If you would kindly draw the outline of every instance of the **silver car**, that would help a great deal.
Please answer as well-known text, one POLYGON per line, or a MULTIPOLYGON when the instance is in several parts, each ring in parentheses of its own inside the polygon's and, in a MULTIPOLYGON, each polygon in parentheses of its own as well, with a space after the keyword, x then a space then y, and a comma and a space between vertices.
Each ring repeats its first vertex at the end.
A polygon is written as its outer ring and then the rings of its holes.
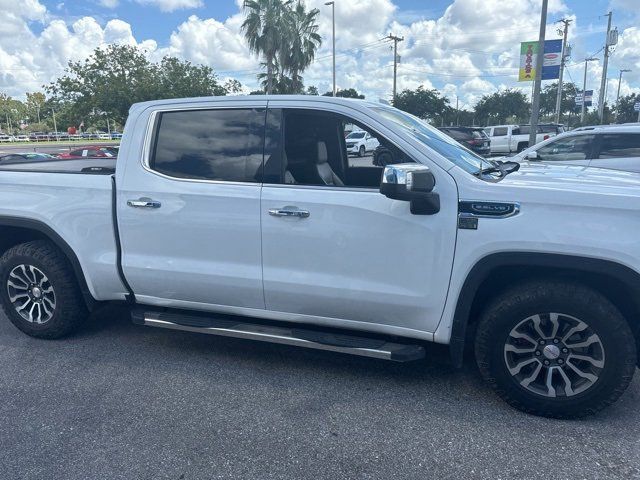
POLYGON ((606 126, 582 127, 573 131, 567 132, 530 147, 512 157, 508 157, 510 161, 523 162, 538 162, 558 164, 578 165, 636 172, 640 172, 640 125, 609 125, 606 126))

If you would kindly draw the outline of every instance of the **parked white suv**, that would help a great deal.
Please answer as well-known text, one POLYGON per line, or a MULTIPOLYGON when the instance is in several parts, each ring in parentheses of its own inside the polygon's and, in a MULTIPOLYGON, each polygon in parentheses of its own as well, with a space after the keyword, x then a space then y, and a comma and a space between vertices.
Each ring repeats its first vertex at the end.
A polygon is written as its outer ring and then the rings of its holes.
POLYGON ((122 141, 122 154, 116 158, 55 160, 0 166, 0 303, 9 321, 31 337, 58 338, 80 327, 91 309, 102 302, 121 301, 130 308, 135 324, 272 342, 398 361, 416 360, 429 356, 428 341, 448 345, 454 365, 461 366, 464 351, 473 352, 481 374, 504 400, 527 412, 554 417, 578 417, 593 413, 615 401, 630 383, 636 368, 640 326, 640 174, 563 166, 489 162, 416 117, 379 103, 330 97, 296 96, 226 96, 144 102, 131 107, 122 141), (380 141, 375 164, 348 155, 343 126, 354 124, 380 141))
POLYGON ((640 125, 628 125, 610 126, 582 127, 581 129, 568 132, 528 148, 516 155, 504 159, 519 162, 540 162, 550 164, 562 164, 640 172, 640 125))
POLYGON ((355 154, 362 158, 367 152, 372 152, 380 145, 379 141, 368 132, 361 130, 351 131, 345 140, 348 154, 355 154))

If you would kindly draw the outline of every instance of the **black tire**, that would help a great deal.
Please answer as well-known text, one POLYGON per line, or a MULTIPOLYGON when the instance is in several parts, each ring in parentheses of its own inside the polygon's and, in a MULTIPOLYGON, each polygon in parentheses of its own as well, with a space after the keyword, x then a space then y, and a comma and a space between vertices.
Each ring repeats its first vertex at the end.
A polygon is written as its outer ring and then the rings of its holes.
POLYGON ((528 143, 524 142, 522 142, 517 145, 517 153, 519 153, 528 148, 528 143))
POLYGON ((363 158, 366 152, 364 144, 359 147, 358 156, 363 158))
POLYGON ((6 251, 0 258, 0 303, 8 319, 19 329, 26 334, 36 338, 55 339, 68 335, 77 329, 89 315, 72 268, 64 254, 53 244, 45 240, 38 240, 17 245, 6 251), (49 318, 41 323, 27 320, 18 312, 15 305, 10 298, 8 283, 12 271, 21 265, 33 266, 46 276, 48 283, 54 294, 55 306, 50 311, 49 318))
MULTIPOLYGON (((556 418, 578 418, 593 414, 615 402, 629 385, 636 368, 636 344, 630 327, 619 311, 601 294, 587 287, 575 283, 559 281, 532 281, 511 288, 490 302, 480 318, 475 339, 475 355, 480 372, 489 385, 507 402, 515 408, 534 415, 556 418), (534 378, 556 381, 562 380, 559 387, 555 387, 552 396, 530 391, 530 384, 523 386, 522 381, 510 373, 506 356, 515 354, 507 353, 507 343, 513 342, 512 329, 526 327, 523 318, 550 319, 551 312, 557 312, 562 315, 555 318, 557 324, 559 318, 577 320, 587 325, 585 336, 595 333, 599 341, 595 346, 583 347, 602 349, 602 368, 597 370, 596 380, 578 394, 579 388, 567 394, 566 388, 567 382, 559 371, 548 373, 563 360, 554 359, 548 360, 542 346, 535 342, 546 341, 551 349, 552 340, 517 340, 535 346, 536 351, 527 355, 542 355, 533 359, 523 376, 536 375, 535 370, 539 368, 542 376, 534 378), (545 367, 542 361, 551 363, 551 367, 545 367)), ((564 372, 571 376, 570 365, 581 361, 569 358, 575 352, 568 342, 573 336, 568 337, 565 350, 570 352, 564 365, 564 372)), ((586 382, 580 377, 574 376, 577 382, 586 382)), ((592 362, 587 362, 585 369, 591 368, 592 362)), ((549 320, 549 325, 553 336, 553 326, 549 320)), ((553 391, 547 387, 547 394, 553 391)))

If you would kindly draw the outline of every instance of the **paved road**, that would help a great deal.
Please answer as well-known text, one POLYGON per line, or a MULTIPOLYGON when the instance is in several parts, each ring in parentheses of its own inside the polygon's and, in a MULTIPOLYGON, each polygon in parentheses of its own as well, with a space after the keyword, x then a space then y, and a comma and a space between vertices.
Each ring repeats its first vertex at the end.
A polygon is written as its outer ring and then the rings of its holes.
POLYGON ((542 478, 557 479, 640 478, 640 374, 618 404, 597 416, 583 421, 554 421, 521 414, 502 403, 482 383, 471 363, 457 373, 442 363, 441 357, 413 364, 399 364, 316 351, 130 325, 125 311, 112 306, 94 315, 83 333, 62 341, 37 341, 21 334, 0 315, 0 475, 2 479, 242 479, 409 479, 542 478))

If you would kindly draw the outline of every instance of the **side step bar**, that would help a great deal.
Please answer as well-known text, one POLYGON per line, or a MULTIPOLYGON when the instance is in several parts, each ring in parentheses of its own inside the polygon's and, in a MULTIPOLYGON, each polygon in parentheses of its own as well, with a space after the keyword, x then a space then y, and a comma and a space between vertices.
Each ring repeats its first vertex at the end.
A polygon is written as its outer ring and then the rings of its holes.
POLYGON ((132 319, 135 324, 178 330, 275 343, 337 352, 400 362, 417 360, 425 357, 425 349, 422 345, 395 343, 382 339, 362 337, 349 334, 326 332, 296 327, 288 327, 258 324, 245 322, 230 316, 210 317, 165 312, 143 311, 137 310, 132 313, 132 319))

